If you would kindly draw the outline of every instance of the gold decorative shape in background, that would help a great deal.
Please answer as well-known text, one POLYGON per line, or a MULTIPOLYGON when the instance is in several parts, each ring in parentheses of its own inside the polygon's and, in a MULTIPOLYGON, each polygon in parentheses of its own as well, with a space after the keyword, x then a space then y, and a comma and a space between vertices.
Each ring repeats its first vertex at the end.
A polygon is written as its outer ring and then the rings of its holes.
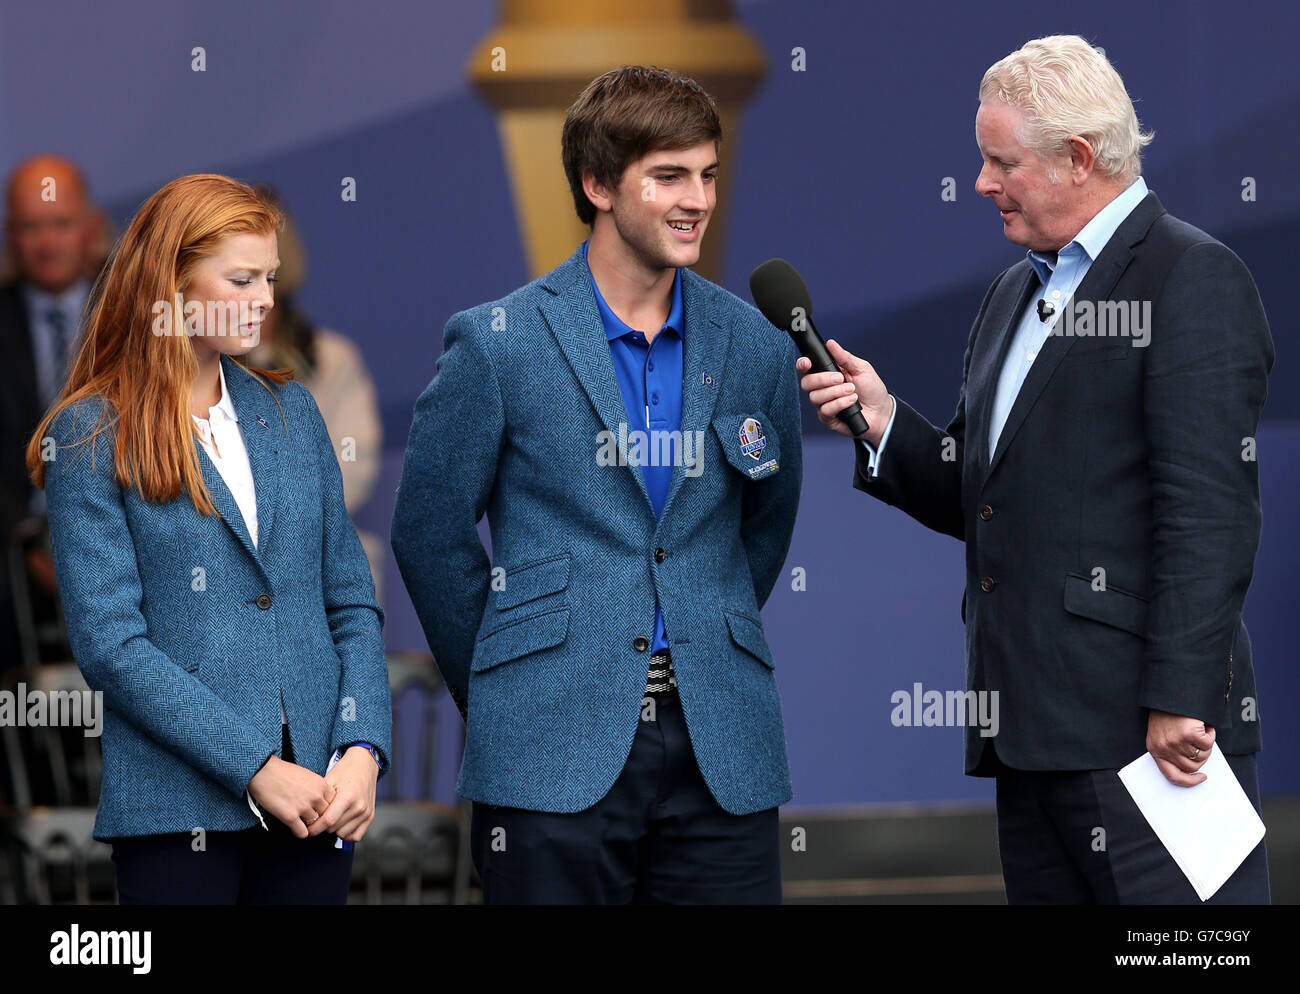
POLYGON ((652 4, 619 0, 501 0, 500 25, 477 46, 467 65, 467 75, 495 110, 527 263, 532 278, 545 273, 568 257, 589 232, 576 216, 560 156, 561 129, 568 108, 590 79, 620 65, 653 65, 679 72, 698 81, 716 100, 724 131, 719 173, 719 201, 705 237, 697 272, 713 280, 718 272, 725 212, 725 179, 738 145, 739 111, 765 72, 765 57, 748 31, 734 21, 731 0, 660 0, 652 4), (505 70, 493 70, 495 51, 504 58, 505 70))

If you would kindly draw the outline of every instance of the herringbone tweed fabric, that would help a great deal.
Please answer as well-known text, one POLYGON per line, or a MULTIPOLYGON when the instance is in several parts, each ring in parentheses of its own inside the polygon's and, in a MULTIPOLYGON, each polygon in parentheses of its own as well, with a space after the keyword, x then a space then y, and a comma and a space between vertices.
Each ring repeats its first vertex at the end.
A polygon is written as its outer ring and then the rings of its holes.
POLYGON ((682 435, 700 441, 700 462, 689 468, 678 459, 663 515, 656 521, 634 450, 622 466, 600 457, 605 441, 631 431, 581 248, 559 268, 502 299, 456 314, 448 322, 437 374, 416 405, 393 522, 392 546, 438 665, 467 719, 467 742, 457 789, 465 796, 486 803, 557 812, 583 811, 605 795, 625 764, 641 714, 657 596, 663 611, 681 700, 700 770, 721 806, 736 815, 769 808, 792 797, 774 666, 758 613, 780 574, 793 529, 801 482, 801 440, 794 344, 746 303, 688 270, 682 275, 685 318, 682 435), (475 529, 485 512, 489 521, 496 575, 475 529), (752 426, 746 452, 741 434, 748 418, 758 422, 764 440, 756 456, 752 426))
POLYGON ((201 515, 187 494, 162 504, 145 502, 134 488, 123 490, 114 477, 112 427, 90 444, 75 446, 98 422, 106 400, 83 401, 64 410, 51 425, 57 457, 47 465, 48 510, 54 560, 74 655, 90 687, 105 694, 104 771, 95 835, 100 838, 193 830, 237 830, 258 824, 243 795, 250 779, 270 754, 281 750, 281 699, 287 716, 296 762, 323 774, 334 748, 360 739, 375 744, 389 765, 391 714, 381 622, 367 559, 345 508, 339 464, 311 393, 295 381, 269 391, 248 372, 223 356, 226 380, 250 457, 258 508, 259 544, 255 549, 236 503, 206 453, 199 451, 204 477, 220 516, 201 515))

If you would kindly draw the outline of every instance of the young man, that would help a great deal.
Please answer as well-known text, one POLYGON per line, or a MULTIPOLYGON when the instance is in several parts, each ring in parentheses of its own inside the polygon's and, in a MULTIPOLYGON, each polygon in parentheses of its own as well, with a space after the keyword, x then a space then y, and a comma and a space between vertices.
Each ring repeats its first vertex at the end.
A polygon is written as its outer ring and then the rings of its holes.
POLYGON ((593 80, 571 107, 563 131, 563 160, 579 217, 592 234, 559 268, 507 296, 451 317, 436 376, 417 403, 394 515, 392 546, 438 665, 468 724, 458 791, 473 801, 473 851, 488 903, 778 902, 780 894, 777 806, 792 797, 779 700, 759 613, 781 570, 793 529, 801 481, 801 440, 793 343, 749 305, 691 272, 714 207, 721 126, 712 100, 696 83, 664 70, 626 66, 593 80), (495 567, 479 542, 475 524, 487 512, 495 567))

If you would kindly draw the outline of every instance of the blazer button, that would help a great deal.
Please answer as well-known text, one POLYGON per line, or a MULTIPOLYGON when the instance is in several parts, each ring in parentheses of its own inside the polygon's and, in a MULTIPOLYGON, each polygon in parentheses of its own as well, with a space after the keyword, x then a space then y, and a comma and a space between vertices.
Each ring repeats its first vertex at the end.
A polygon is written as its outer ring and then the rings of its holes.
POLYGON ((662 548, 656 548, 654 554, 654 558, 657 563, 662 563, 666 557, 666 551, 662 548))
POLYGON ((987 521, 993 517, 994 513, 993 509, 990 505, 986 504, 979 509, 979 515, 982 520, 987 521))
POLYGON ((267 594, 263 593, 263 594, 258 595, 255 602, 260 609, 264 610, 269 609, 272 603, 272 598, 267 594))
POLYGON ((996 583, 991 577, 985 577, 981 579, 980 584, 981 589, 986 593, 991 592, 995 589, 996 583))
POLYGON ((648 649, 650 644, 648 639, 643 636, 638 636, 633 640, 633 645, 636 651, 640 652, 644 652, 648 649))

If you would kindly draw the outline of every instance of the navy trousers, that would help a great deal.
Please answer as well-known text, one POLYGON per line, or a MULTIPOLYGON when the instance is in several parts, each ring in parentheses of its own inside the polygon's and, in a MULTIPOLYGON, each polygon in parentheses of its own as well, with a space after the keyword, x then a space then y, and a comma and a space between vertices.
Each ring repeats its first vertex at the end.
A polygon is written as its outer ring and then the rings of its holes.
MULTIPOLYGON (((207 832, 203 851, 194 851, 195 836, 188 832, 111 839, 119 905, 189 904, 208 905, 297 905, 346 903, 354 851, 334 849, 335 836, 327 832, 301 841, 277 819, 263 810, 266 825, 235 832, 207 832)), ((292 762, 287 733, 284 738, 284 758, 292 762)))
MULTIPOLYGON (((1201 904, 1200 898, 1142 815, 1114 770, 1021 772, 996 763, 998 836, 1007 900, 1012 904, 1201 904)), ((1263 840, 1206 904, 1270 904, 1266 847, 1263 840)), ((1261 811, 1255 755, 1224 755, 1255 809, 1261 811)))
POLYGON ((486 904, 623 904, 636 903, 777 904, 781 898, 778 810, 773 808, 737 817, 720 808, 699 772, 676 694, 657 699, 654 721, 641 720, 625 767, 608 793, 592 807, 578 813, 551 813, 474 803, 471 830, 473 859, 483 884, 486 904))

